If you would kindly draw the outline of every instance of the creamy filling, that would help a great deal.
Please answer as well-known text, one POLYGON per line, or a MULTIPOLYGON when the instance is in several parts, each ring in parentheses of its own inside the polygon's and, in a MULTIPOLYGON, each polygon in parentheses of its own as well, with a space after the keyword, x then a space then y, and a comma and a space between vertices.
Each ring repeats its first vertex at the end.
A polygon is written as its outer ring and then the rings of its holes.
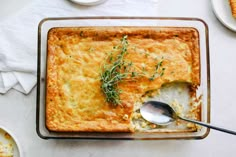
POLYGON ((154 124, 147 121, 143 119, 140 113, 140 108, 144 102, 152 100, 154 100, 167 103, 168 104, 174 109, 179 116, 200 120, 195 116, 201 113, 198 109, 198 108, 200 104, 199 102, 195 102, 193 98, 190 95, 190 85, 186 83, 172 83, 170 84, 164 85, 162 88, 156 91, 151 91, 144 95, 142 99, 142 102, 137 102, 134 106, 134 110, 131 118, 132 120, 132 124, 136 132, 137 131, 158 131, 163 130, 167 131, 196 130, 196 125, 179 120, 176 121, 168 125, 164 126, 154 124))

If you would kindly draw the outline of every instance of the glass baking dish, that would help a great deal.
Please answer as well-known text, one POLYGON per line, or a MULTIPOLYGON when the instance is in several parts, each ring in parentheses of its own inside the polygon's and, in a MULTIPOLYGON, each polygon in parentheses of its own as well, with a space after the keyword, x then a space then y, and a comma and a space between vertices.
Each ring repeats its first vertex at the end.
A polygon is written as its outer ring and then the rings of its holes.
POLYGON ((208 135, 210 130, 206 128, 202 128, 195 132, 175 132, 171 133, 166 132, 150 133, 145 132, 127 133, 86 133, 76 132, 72 133, 64 132, 52 132, 47 129, 45 123, 45 100, 46 68, 47 46, 47 35, 49 30, 54 27, 64 27, 99 26, 151 26, 174 27, 191 27, 197 29, 200 39, 200 64, 201 66, 200 71, 201 79, 201 83, 197 91, 197 95, 202 95, 201 120, 208 123, 210 122, 210 74, 209 51, 208 26, 203 20, 195 18, 171 18, 149 17, 68 17, 64 18, 48 18, 44 19, 39 23, 38 30, 38 51, 37 84, 37 98, 36 125, 36 129, 38 136, 44 139, 105 139, 128 140, 146 140, 189 139, 203 139, 208 135))

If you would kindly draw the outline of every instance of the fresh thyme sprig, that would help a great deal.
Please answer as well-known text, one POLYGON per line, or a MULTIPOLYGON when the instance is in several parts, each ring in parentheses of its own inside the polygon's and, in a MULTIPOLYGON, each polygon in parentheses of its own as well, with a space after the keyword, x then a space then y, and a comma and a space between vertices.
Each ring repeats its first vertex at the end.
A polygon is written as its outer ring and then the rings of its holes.
MULTIPOLYGON (((117 105, 121 104, 120 98, 119 96, 121 92, 122 91, 117 88, 118 83, 123 79, 127 77, 129 73, 127 72, 122 73, 122 68, 124 69, 125 62, 124 61, 124 55, 127 54, 128 41, 127 40, 128 35, 125 35, 121 40, 121 45, 120 50, 121 50, 120 54, 118 54, 113 63, 109 65, 105 65, 103 68, 103 71, 101 75, 101 80, 102 84, 101 87, 106 97, 106 101, 116 106, 117 105)), ((113 57, 111 55, 110 60, 111 61, 113 61, 113 57)))
MULTIPOLYGON (((105 95, 106 99, 107 102, 112 104, 112 105, 116 106, 121 104, 120 96, 121 90, 117 88, 119 82, 120 82, 126 78, 130 77, 134 79, 138 77, 149 77, 143 72, 139 73, 130 69, 131 66, 132 68, 133 63, 131 62, 125 62, 124 60, 124 56, 128 53, 127 51, 128 43, 127 39, 128 37, 126 34, 121 40, 121 45, 119 46, 114 46, 113 49, 116 50, 120 50, 120 52, 117 56, 113 57, 113 52, 108 58, 108 62, 109 60, 110 64, 105 64, 103 67, 101 75, 101 88, 105 95)), ((148 79, 152 82, 155 78, 160 77, 164 75, 165 68, 162 67, 163 59, 162 57, 162 60, 156 64, 154 74, 148 79)))
POLYGON ((162 60, 157 63, 155 67, 155 71, 153 75, 148 79, 151 81, 152 81, 158 77, 162 77, 164 75, 165 69, 166 68, 162 67, 163 62, 163 58, 162 56, 162 60))

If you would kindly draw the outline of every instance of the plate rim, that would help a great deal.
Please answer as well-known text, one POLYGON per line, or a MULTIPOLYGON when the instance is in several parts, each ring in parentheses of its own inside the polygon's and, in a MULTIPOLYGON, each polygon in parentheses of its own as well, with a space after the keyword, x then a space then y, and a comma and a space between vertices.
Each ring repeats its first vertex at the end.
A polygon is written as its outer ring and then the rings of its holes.
POLYGON ((86 2, 82 0, 68 0, 70 1, 77 4, 87 6, 92 6, 101 4, 105 2, 106 1, 108 0, 91 0, 87 2, 86 2))
POLYGON ((218 1, 215 0, 211 0, 211 3, 212 9, 214 13, 214 14, 217 18, 224 26, 232 31, 236 32, 236 24, 235 27, 231 27, 231 25, 228 25, 219 15, 219 14, 216 10, 215 3, 218 1))

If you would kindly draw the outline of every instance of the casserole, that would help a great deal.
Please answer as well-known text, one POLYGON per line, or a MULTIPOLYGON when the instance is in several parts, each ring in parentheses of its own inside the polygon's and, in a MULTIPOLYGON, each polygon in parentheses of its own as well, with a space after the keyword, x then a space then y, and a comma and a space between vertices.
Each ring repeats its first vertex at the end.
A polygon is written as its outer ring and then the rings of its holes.
MULTIPOLYGON (((133 30, 130 32, 140 32, 140 29, 146 31, 147 33, 147 30, 153 30, 157 29, 158 30, 162 29, 161 31, 169 30, 169 33, 176 29, 179 30, 183 29, 184 27, 186 27, 185 29, 183 30, 190 30, 195 32, 195 33, 192 34, 197 34, 196 32, 200 32, 199 33, 199 38, 203 37, 202 36, 202 35, 206 35, 206 25, 199 20, 193 20, 194 22, 192 23, 198 23, 199 26, 194 26, 190 24, 187 27, 181 24, 181 25, 177 24, 173 25, 172 21, 181 21, 187 20, 184 22, 190 23, 192 22, 191 19, 187 19, 179 20, 167 19, 149 18, 123 18, 113 18, 115 19, 109 18, 101 19, 99 18, 83 19, 78 18, 78 22, 77 24, 73 23, 74 24, 70 23, 73 18, 72 19, 68 18, 69 19, 62 19, 61 21, 58 19, 50 19, 46 20, 46 26, 44 22, 43 21, 43 26, 41 22, 39 29, 41 31, 39 32, 42 33, 41 29, 47 34, 49 31, 49 35, 48 36, 44 36, 43 39, 44 44, 47 44, 47 39, 50 38, 50 31, 58 29, 58 30, 63 29, 70 32, 69 34, 74 34, 70 31, 79 31, 75 29, 82 29, 83 26, 85 30, 82 31, 85 31, 86 29, 90 29, 92 26, 92 29, 96 29, 97 30, 93 32, 98 32, 103 29, 104 32, 104 24, 106 24, 105 26, 107 27, 106 30, 108 30, 108 35, 110 29, 111 31, 110 33, 112 34, 112 30, 125 30, 126 32, 130 30, 133 30), (162 24, 156 24, 157 20, 160 21, 166 21, 162 24), (199 31, 199 30, 200 27, 204 29, 199 31), (111 25, 110 21, 113 21, 112 25, 111 25), (165 24, 165 22, 168 22, 168 25, 165 24), (136 29, 139 29, 139 31, 134 30, 136 29), (60 21, 59 24, 56 22, 60 21), (116 27, 116 29, 112 29, 115 27, 116 27), (144 20, 145 24, 143 22, 144 20), (163 25, 164 23, 164 27, 163 25)), ((144 131, 139 129, 130 128, 130 123, 127 125, 126 123, 125 126, 119 130, 117 130, 118 127, 119 129, 123 122, 118 124, 114 125, 114 127, 107 127, 112 125, 108 124, 107 124, 99 128, 103 128, 101 129, 96 129, 96 126, 100 126, 99 125, 99 123, 98 123, 94 125, 93 123, 90 128, 89 125, 81 125, 84 127, 77 127, 75 130, 71 129, 71 126, 73 126, 73 125, 69 125, 65 127, 60 128, 56 128, 50 127, 50 125, 47 125, 48 126, 49 126, 48 128, 45 127, 46 125, 47 123, 51 123, 50 122, 46 120, 46 123, 41 121, 41 125, 39 124, 40 120, 39 122, 40 116, 42 119, 42 115, 44 115, 45 117, 45 111, 46 109, 47 110, 47 106, 45 109, 45 103, 46 105, 45 98, 49 95, 44 93, 44 94, 39 97, 43 96, 42 99, 38 97, 38 103, 41 99, 41 105, 37 107, 38 111, 37 113, 38 118, 37 120, 38 128, 37 130, 40 136, 44 138, 52 138, 52 136, 51 137, 49 136, 42 135, 42 131, 47 134, 51 134, 52 135, 56 138, 58 136, 64 138, 62 137, 69 138, 75 138, 73 137, 80 138, 103 138, 120 139, 118 138, 125 139, 140 139, 144 138, 151 139, 162 139, 163 137, 161 136, 165 135, 165 134, 169 136, 167 137, 164 136, 164 138, 165 138, 170 139, 174 137, 183 136, 184 138, 193 137, 194 134, 196 134, 204 132, 204 137, 207 133, 208 131, 206 128, 204 131, 204 128, 197 131, 194 129, 196 131, 178 131, 180 129, 173 129, 170 131, 167 131, 171 129, 170 128, 164 129, 158 130, 160 131, 155 131, 150 134, 148 131, 144 131), (133 133, 120 133, 122 132, 135 132, 133 133), (70 126, 70 128, 69 130, 64 129, 69 127, 68 126, 70 126), (169 135, 169 133, 167 132, 173 132, 173 134, 169 135), (41 128, 38 126, 42 126, 43 123, 44 126, 41 128), (40 115, 40 111, 41 113, 43 112, 44 114, 40 115), (112 133, 105 133, 107 132, 114 132, 112 133), (138 129, 141 132, 137 132, 138 129), (179 135, 175 133, 180 133, 180 135, 179 135), (86 129, 81 129, 81 128, 85 128, 86 129), (187 136, 186 137, 186 132, 187 132, 187 136), (140 137, 138 136, 142 135, 141 137, 140 137), (110 129, 113 128, 115 129, 110 129), (72 131, 73 133, 70 132, 72 131), (88 133, 91 132, 93 133, 88 133), (96 133, 99 132, 101 133, 96 133), (144 134, 144 137, 142 137, 143 136, 144 134), (43 107, 42 105, 43 103, 43 107)), ((208 67, 202 67, 202 63, 205 62, 205 66, 207 66, 206 60, 202 60, 202 57, 200 59, 197 57, 199 62, 201 65, 201 69, 197 66, 199 70, 199 74, 195 72, 195 75, 192 75, 200 79, 194 79, 194 77, 186 77, 186 80, 183 79, 179 81, 183 81, 190 82, 190 84, 192 80, 195 80, 196 81, 193 81, 193 85, 199 85, 199 87, 195 93, 202 98, 201 114, 199 117, 199 119, 206 120, 208 120, 207 116, 204 117, 203 114, 206 114, 205 112, 207 111, 207 115, 208 113, 209 112, 204 109, 208 109, 209 105, 208 98, 206 99, 207 96, 205 95, 209 92, 207 90, 203 92, 202 91, 202 86, 205 82, 207 86, 209 84, 204 81, 203 82, 203 78, 207 76, 208 78, 208 67), (206 101, 207 105, 205 106, 202 105, 205 104, 206 101), (203 75, 202 76, 204 70, 205 74, 203 75), (202 75, 201 76, 201 77, 198 76, 202 75)), ((40 67, 40 78, 42 75, 43 79, 41 77, 40 81, 42 81, 45 83, 45 79, 47 83, 49 77, 45 78, 47 69, 44 64, 44 67, 42 68, 40 67), (41 71, 41 68, 42 69, 44 70, 41 71)), ((208 49, 205 46, 205 44, 201 45, 201 42, 206 42, 207 44, 207 40, 205 37, 205 41, 203 41, 200 39, 198 44, 199 48, 201 54, 205 51, 205 53, 206 53, 208 49)), ((44 60, 43 62, 47 61, 47 57, 50 58, 50 56, 51 58, 50 53, 49 53, 46 55, 44 53, 44 60), (47 56, 47 55, 49 54, 49 56, 47 56)), ((45 85, 45 84, 41 84, 46 92, 48 91, 45 85)), ((130 115, 132 114, 128 115, 128 122, 132 122, 131 121, 130 119, 132 116, 130 115)), ((107 120, 106 122, 107 117, 105 117, 103 123, 100 123, 100 124, 104 124, 104 121, 106 124, 107 120)), ((123 33, 122 36, 119 36, 118 34, 119 40, 124 35, 128 33, 123 33)), ((49 120, 52 116, 48 116, 47 112, 48 111, 46 111, 46 117, 47 115, 49 120)), ((197 42, 198 40, 198 34, 195 38, 197 42)), ((42 46, 40 43, 39 48, 40 46, 40 53, 41 51, 42 46)), ((40 62, 42 61, 41 54, 40 55, 40 62)), ((39 38, 40 38, 39 42, 42 39, 40 34, 39 38)), ((128 35, 128 42, 129 40, 129 36, 132 37, 132 35, 128 35)), ((134 41, 135 40, 131 38, 130 42, 134 41)), ((83 83, 78 86, 77 87, 81 86, 86 83, 83 83)), ((205 54, 205 59, 207 59, 207 55, 205 54)), ((143 92, 148 92, 149 90, 145 91, 143 92)), ((131 110, 127 111, 130 113, 131 110)), ((167 88, 169 87, 165 88, 163 89, 169 89, 167 88)), ((45 52, 45 48, 43 48, 44 50, 45 52)), ((73 68, 71 69, 75 69, 77 68, 73 68)), ((54 115, 56 115, 54 111, 54 115)), ((203 55, 197 55, 200 56, 201 56, 203 55)), ((92 32, 92 30, 89 31, 92 32)), ((114 33, 117 34, 117 33, 118 32, 114 33)), ((60 75, 63 76, 63 75, 64 74, 60 75)), ((143 98, 146 99, 146 97, 143 98)), ((92 33, 87 33, 90 34, 92 33)), ((101 59, 102 60, 105 58, 101 59)), ((168 74, 168 69, 167 72, 168 74)), ((184 75, 179 75, 182 76, 184 75)), ((168 81, 171 82, 173 81, 168 81)), ((98 118, 93 118, 96 119, 98 118)))

